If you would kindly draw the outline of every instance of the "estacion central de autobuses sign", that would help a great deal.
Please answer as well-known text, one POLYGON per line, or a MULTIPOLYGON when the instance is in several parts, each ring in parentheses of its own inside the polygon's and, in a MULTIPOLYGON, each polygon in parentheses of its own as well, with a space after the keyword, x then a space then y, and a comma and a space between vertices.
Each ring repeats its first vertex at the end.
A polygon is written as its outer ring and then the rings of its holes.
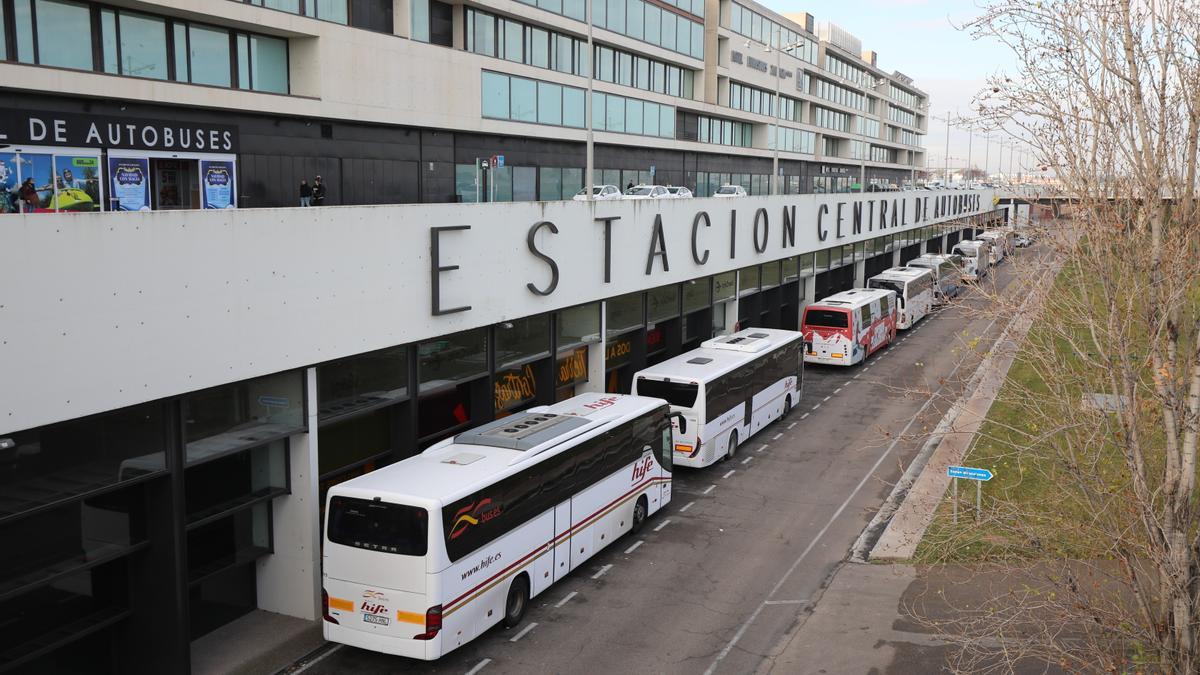
MULTIPOLYGON (((979 214, 983 206, 981 193, 944 194, 921 196, 910 193, 903 197, 887 197, 815 202, 812 221, 817 241, 833 246, 847 239, 869 233, 883 234, 891 230, 904 229, 944 219, 979 214)), ((442 241, 445 233, 471 231, 471 225, 430 226, 430 272, 431 314, 439 316, 472 310, 470 305, 450 306, 442 299, 441 279, 443 274, 461 269, 459 265, 443 264, 443 253, 452 240, 442 241)), ((730 209, 727 216, 702 210, 692 215, 690 231, 690 251, 692 263, 701 267, 709 263, 713 241, 704 244, 702 235, 711 230, 720 217, 728 222, 729 261, 738 260, 738 209, 730 209)), ((550 296, 557 290, 560 279, 559 261, 537 246, 537 236, 544 231, 554 236, 559 233, 558 225, 548 219, 532 223, 526 233, 527 251, 543 263, 551 278, 544 286, 531 281, 525 284, 528 291, 536 296, 550 296)), ((645 276, 650 276, 659 270, 664 273, 671 271, 667 237, 661 213, 656 213, 645 244, 645 276)), ((765 206, 754 210, 750 223, 751 243, 755 255, 766 253, 771 235, 771 215, 765 206)), ((603 283, 612 283, 612 241, 614 224, 621 220, 621 216, 595 217, 595 222, 603 231, 603 283)), ((796 247, 797 209, 795 204, 785 204, 782 209, 780 226, 781 251, 796 247)))
POLYGON ((238 149, 238 129, 232 125, 81 114, 0 109, 0 143, 11 145, 43 145, 67 147, 193 152, 236 153, 238 149))

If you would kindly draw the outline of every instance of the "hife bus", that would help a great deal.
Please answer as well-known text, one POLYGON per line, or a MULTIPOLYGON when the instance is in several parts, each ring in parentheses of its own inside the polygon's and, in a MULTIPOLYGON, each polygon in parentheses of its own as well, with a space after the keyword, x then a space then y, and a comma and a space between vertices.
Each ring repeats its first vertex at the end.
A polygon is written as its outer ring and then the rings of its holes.
POLYGON ((633 388, 634 394, 665 399, 680 417, 674 419, 674 464, 702 468, 735 455, 739 446, 755 433, 788 413, 800 400, 803 382, 802 333, 779 329, 751 328, 704 341, 699 348, 667 360, 636 373, 633 388), (678 429, 678 418, 686 422, 686 429, 678 429))
POLYGON ((894 291, 879 289, 853 289, 832 295, 806 307, 801 326, 806 348, 804 358, 806 362, 831 365, 852 365, 862 362, 873 353, 889 345, 896 336, 896 295, 894 291))
POLYGON ((898 307, 896 327, 901 330, 909 329, 931 312, 934 303, 935 285, 931 270, 918 267, 896 267, 884 271, 867 280, 867 288, 891 290, 897 294, 898 307))
POLYGON ((329 488, 323 554, 323 633, 327 640, 394 655, 432 661, 469 641, 499 622, 511 627, 519 623, 532 599, 626 532, 638 530, 646 519, 667 504, 671 499, 672 422, 666 401, 654 398, 588 393, 548 407, 537 407, 463 432, 407 459, 329 488))

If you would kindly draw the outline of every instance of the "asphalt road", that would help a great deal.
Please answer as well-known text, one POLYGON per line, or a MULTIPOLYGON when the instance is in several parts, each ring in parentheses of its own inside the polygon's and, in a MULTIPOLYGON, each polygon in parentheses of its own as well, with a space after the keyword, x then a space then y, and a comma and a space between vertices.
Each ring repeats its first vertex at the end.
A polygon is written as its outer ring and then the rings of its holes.
MULTIPOLYGON (((968 297, 922 320, 912 330, 901 332, 895 344, 855 368, 807 367, 801 401, 790 415, 743 443, 736 458, 700 470, 676 469, 673 501, 637 535, 621 538, 534 601, 521 626, 511 629, 496 628, 436 662, 424 663, 343 646, 318 652, 298 666, 307 674, 442 673, 749 673, 780 648, 780 639, 806 615, 921 443, 920 433, 933 427, 948 401, 1002 327, 981 297, 968 297)), ((1003 289, 1014 276, 1012 264, 1001 264, 990 282, 1003 289)), ((813 654, 815 671, 821 655, 813 654)))

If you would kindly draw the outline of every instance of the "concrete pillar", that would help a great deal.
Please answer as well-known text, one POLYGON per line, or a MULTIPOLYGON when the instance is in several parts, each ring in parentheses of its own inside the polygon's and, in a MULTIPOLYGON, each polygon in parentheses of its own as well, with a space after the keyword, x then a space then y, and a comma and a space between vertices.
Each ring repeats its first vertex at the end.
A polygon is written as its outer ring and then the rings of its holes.
POLYGON ((855 288, 862 288, 866 286, 865 267, 865 260, 853 262, 854 268, 855 288))
POLYGON ((892 267, 896 267, 900 266, 900 249, 903 247, 896 246, 891 253, 892 253, 892 267))
POLYGON ((321 586, 318 454, 316 368, 308 368, 306 373, 307 401, 306 420, 307 432, 289 437, 291 494, 275 498, 271 504, 272 512, 274 553, 257 561, 257 602, 260 609, 314 621, 320 617, 320 594, 321 586))
POLYGON ((576 393, 605 393, 605 357, 607 350, 606 325, 606 301, 600 303, 600 327, 599 331, 600 341, 589 345, 588 354, 588 381, 576 387, 576 393))
POLYGON ((393 0, 393 34, 406 38, 411 36, 411 21, 410 0, 393 0))

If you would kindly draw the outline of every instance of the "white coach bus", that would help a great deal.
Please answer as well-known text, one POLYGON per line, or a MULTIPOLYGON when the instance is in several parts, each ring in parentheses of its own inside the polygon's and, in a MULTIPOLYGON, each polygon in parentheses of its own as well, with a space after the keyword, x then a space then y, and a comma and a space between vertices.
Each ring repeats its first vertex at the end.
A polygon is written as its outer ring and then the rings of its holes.
POLYGON ((327 640, 394 655, 430 660, 439 658, 503 621, 507 627, 519 623, 531 599, 626 532, 638 529, 647 517, 669 503, 671 492, 672 428, 667 404, 659 399, 611 394, 585 394, 548 407, 538 407, 481 426, 434 445, 421 454, 329 488, 323 555, 323 634, 327 640))
POLYGON ((633 394, 661 398, 670 403, 672 413, 680 413, 686 429, 677 428, 678 418, 674 418, 674 464, 692 467, 703 467, 735 455, 739 446, 755 433, 784 415, 799 402, 803 381, 802 333, 779 329, 752 328, 702 342, 701 347, 638 372, 634 378, 633 394))
POLYGON ((873 353, 891 344, 896 335, 896 293, 891 290, 858 288, 834 294, 806 307, 801 326, 806 346, 804 360, 810 363, 851 366, 863 361, 873 353))
POLYGON ((965 281, 980 281, 987 276, 991 263, 991 242, 980 240, 968 240, 958 242, 951 251, 962 258, 962 276, 965 281))
POLYGON ((924 254, 906 263, 910 267, 920 267, 932 270, 935 282, 934 288, 935 292, 934 301, 936 305, 947 304, 952 297, 956 297, 960 294, 962 287, 962 257, 956 254, 924 254))
POLYGON ((993 247, 989 253, 989 259, 992 266, 997 265, 1005 260, 1015 249, 1015 232, 1006 228, 1001 228, 986 231, 978 235, 977 239, 990 242, 993 247))
POLYGON ((868 288, 896 291, 898 300, 897 329, 908 330, 933 309, 935 288, 932 270, 918 267, 896 267, 884 271, 867 280, 868 288))

